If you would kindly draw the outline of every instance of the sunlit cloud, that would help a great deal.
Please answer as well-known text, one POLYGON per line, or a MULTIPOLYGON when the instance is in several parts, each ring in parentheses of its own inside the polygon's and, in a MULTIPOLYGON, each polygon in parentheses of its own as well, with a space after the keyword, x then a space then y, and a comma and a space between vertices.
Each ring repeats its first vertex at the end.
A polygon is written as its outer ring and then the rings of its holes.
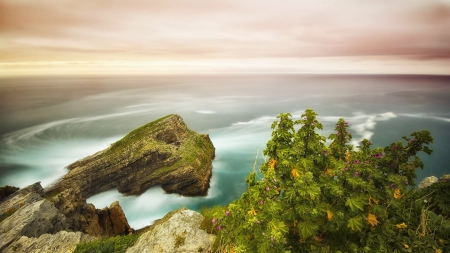
POLYGON ((265 1, 209 1, 203 0, 181 1, 144 0, 122 1, 86 1, 64 0, 58 1, 0 0, 1 66, 3 75, 40 74, 126 74, 228 73, 361 73, 450 74, 450 2, 441 0, 423 1, 416 0, 405 2, 356 1, 352 0, 318 3, 310 0, 265 1))

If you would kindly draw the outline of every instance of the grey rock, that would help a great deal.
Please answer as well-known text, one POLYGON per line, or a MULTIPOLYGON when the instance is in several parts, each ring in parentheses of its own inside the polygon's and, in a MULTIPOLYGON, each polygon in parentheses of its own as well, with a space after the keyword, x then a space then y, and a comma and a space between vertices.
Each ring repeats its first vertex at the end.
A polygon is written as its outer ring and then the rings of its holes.
POLYGON ((184 252, 188 253, 193 252, 210 252, 212 244, 214 240, 214 235, 210 235, 200 228, 200 225, 203 219, 202 215, 192 210, 188 210, 184 208, 167 214, 161 221, 152 226, 149 231, 141 235, 135 245, 126 251, 128 253, 163 252, 161 253, 178 252, 184 252))
POLYGON ((2 250, 22 235, 30 237, 38 237, 43 234, 48 233, 54 233, 65 229, 65 216, 59 213, 55 206, 49 201, 44 199, 23 207, 18 210, 0 223, 0 252, 2 250))
POLYGON ((46 252, 59 253, 69 253, 73 252, 77 244, 84 242, 88 242, 97 238, 78 232, 73 232, 61 231, 55 234, 44 234, 37 238, 30 238, 26 236, 22 236, 19 240, 16 241, 6 248, 3 252, 7 253, 11 252, 18 253, 42 253, 46 252))
POLYGON ((422 189, 431 185, 437 182, 438 182, 438 178, 434 176, 429 176, 431 177, 427 177, 422 180, 418 186, 420 190, 421 189, 422 189))
POLYGON ((450 182, 450 174, 446 174, 442 176, 439 180, 441 182, 450 182))

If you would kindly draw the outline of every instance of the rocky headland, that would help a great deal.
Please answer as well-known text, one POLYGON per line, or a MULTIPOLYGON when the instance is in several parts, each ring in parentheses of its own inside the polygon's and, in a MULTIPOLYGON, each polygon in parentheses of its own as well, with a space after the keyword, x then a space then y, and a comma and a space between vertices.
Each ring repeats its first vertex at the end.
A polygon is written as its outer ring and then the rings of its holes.
POLYGON ((207 195, 212 171, 212 161, 215 155, 215 149, 208 135, 199 134, 189 129, 181 117, 177 115, 169 115, 134 130, 120 140, 114 143, 108 148, 74 163, 68 166, 69 173, 46 191, 50 193, 61 192, 67 189, 78 188, 83 197, 87 198, 91 196, 115 187, 121 193, 128 195, 140 195, 150 187, 154 185, 160 185, 168 193, 176 193, 186 196, 198 196, 207 195))
MULTIPOLYGON (((167 193, 176 193, 187 196, 207 195, 212 171, 212 161, 215 155, 215 149, 208 135, 201 135, 189 129, 179 115, 169 115, 147 124, 133 131, 106 149, 69 165, 67 174, 55 184, 44 190, 39 182, 19 190, 0 200, 0 252, 72 252, 79 243, 112 236, 129 234, 133 232, 121 207, 117 201, 102 209, 96 209, 94 205, 87 203, 85 198, 115 187, 120 192, 126 195, 139 195, 153 185, 160 185, 167 193)), ((155 245, 168 238, 168 233, 182 222, 186 222, 180 236, 185 236, 186 240, 178 243, 179 249, 209 248, 210 238, 204 231, 199 231, 198 226, 202 219, 200 214, 184 209, 178 214, 170 213, 176 225, 169 225, 173 222, 164 222, 164 227, 169 226, 169 232, 163 232, 163 237, 155 241, 155 245)), ((155 224, 155 229, 160 222, 155 224)))

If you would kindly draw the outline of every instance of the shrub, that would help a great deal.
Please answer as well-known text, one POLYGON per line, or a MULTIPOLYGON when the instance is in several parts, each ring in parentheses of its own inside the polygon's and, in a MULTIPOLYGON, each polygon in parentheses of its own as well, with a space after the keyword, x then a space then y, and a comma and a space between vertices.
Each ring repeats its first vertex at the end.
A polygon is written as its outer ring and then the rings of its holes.
POLYGON ((424 166, 417 155, 420 150, 430 155, 432 151, 428 146, 433 140, 428 131, 416 132, 384 148, 371 148, 372 143, 366 139, 355 149, 348 144, 353 136, 347 131, 348 123, 343 119, 339 119, 335 128, 335 132, 328 137, 332 142, 327 146, 325 137, 316 133, 316 129, 322 129, 322 124, 316 120, 317 114, 308 108, 299 120, 293 120, 291 114, 280 114, 272 125, 273 132, 264 153, 267 159, 260 169, 262 178, 258 179, 258 173, 254 171, 247 176, 248 191, 228 206, 226 211, 215 212, 214 226, 219 233, 218 240, 231 252, 411 252, 442 252, 448 244, 449 221, 442 216, 436 214, 422 201, 416 201, 417 195, 412 188, 415 184, 415 170, 424 166))
POLYGON ((17 187, 6 185, 7 186, 0 187, 0 200, 2 200, 2 199, 7 197, 18 190, 20 189, 17 187))

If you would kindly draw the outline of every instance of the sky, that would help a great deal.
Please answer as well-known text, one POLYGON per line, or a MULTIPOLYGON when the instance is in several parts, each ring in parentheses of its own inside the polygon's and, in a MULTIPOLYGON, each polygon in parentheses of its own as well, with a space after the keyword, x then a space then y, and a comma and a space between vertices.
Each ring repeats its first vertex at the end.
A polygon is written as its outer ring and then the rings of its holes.
POLYGON ((441 74, 450 75, 450 0, 338 0, 332 1, 294 0, 149 0, 0 0, 0 76, 128 74, 248 74, 265 73, 330 74, 441 74))

